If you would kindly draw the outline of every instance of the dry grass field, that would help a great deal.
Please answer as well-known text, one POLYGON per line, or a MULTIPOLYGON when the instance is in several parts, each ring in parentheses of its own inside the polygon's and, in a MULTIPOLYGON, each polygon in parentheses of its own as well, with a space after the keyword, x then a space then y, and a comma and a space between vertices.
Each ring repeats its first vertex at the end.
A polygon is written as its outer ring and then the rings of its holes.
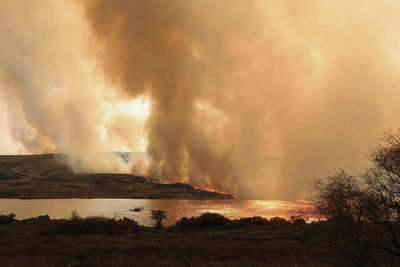
POLYGON ((21 221, 14 221, 9 224, 0 226, 0 266, 162 266, 351 266, 359 251, 351 247, 342 248, 325 244, 323 240, 314 236, 306 236, 304 231, 313 231, 311 225, 304 224, 298 225, 277 220, 259 224, 258 219, 245 221, 225 221, 223 225, 212 216, 197 222, 198 228, 184 229, 176 225, 169 228, 157 229, 139 226, 130 220, 116 220, 100 218, 61 220, 51 220, 45 217, 21 221))

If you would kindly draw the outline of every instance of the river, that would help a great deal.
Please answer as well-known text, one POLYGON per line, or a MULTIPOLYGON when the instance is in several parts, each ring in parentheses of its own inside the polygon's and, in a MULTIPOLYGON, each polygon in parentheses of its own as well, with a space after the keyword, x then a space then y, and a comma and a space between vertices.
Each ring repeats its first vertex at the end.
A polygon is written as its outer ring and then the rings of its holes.
POLYGON ((222 200, 198 200, 164 199, 30 199, 26 200, 18 199, 0 199, 0 214, 7 214, 12 213, 16 214, 16 219, 24 219, 47 214, 53 219, 70 218, 74 210, 80 217, 99 216, 118 218, 127 217, 135 220, 141 225, 151 226, 152 222, 150 218, 151 210, 156 210, 161 209, 166 211, 167 217, 165 221, 165 225, 169 225, 183 217, 198 216, 206 212, 210 212, 219 213, 230 219, 238 219, 244 217, 260 216, 267 218, 276 217, 289 218, 293 210, 308 206, 309 202, 298 200, 299 201, 263 200, 242 200, 238 199, 222 200), (139 212, 129 211, 135 208, 140 208, 139 212))

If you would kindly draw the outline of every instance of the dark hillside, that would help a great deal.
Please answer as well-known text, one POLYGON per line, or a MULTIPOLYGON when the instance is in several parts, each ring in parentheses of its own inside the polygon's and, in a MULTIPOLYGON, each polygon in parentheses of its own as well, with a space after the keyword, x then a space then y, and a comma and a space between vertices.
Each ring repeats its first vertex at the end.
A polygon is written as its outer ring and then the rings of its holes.
POLYGON ((44 154, 37 155, 0 156, 0 198, 155 198, 198 199, 228 199, 233 197, 228 194, 223 194, 197 189, 188 184, 177 183, 173 184, 160 184, 149 180, 144 177, 135 176, 128 174, 102 173, 94 173, 90 174, 74 173, 67 163, 67 156, 60 154, 44 154))

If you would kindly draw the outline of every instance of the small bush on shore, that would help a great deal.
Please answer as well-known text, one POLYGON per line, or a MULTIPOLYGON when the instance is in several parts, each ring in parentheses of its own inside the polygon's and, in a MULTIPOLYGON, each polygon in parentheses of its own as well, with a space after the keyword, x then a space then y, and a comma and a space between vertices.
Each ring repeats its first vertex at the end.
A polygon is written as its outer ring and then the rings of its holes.
POLYGON ((128 218, 124 218, 121 220, 109 219, 102 217, 94 217, 82 218, 76 217, 71 220, 63 220, 56 224, 52 232, 53 234, 68 235, 73 235, 96 234, 119 234, 127 231, 132 230, 138 227, 137 223, 133 220, 128 218))
POLYGON ((0 225, 8 224, 12 222, 12 220, 13 222, 16 215, 12 213, 11 214, 5 215, 0 215, 0 225))
POLYGON ((292 222, 292 225, 298 227, 302 226, 306 224, 306 221, 302 218, 296 218, 298 219, 294 219, 292 222))
POLYGON ((51 223, 51 218, 47 215, 42 215, 40 216, 31 218, 22 220, 21 223, 40 224, 44 224, 51 223))
POLYGON ((221 227, 227 225, 230 221, 222 215, 215 213, 205 213, 200 216, 196 217, 193 217, 193 216, 189 218, 185 217, 178 221, 174 225, 169 228, 172 230, 197 230, 214 228, 221 227))
POLYGON ((272 218, 268 221, 268 225, 273 226, 279 227, 286 226, 291 225, 289 224, 291 223, 286 220, 282 218, 278 217, 274 217, 272 218))
POLYGON ((272 218, 269 220, 265 218, 258 216, 236 219, 237 220, 230 220, 220 214, 214 213, 205 213, 197 217, 193 217, 193 216, 189 218, 185 217, 176 222, 174 225, 170 226, 169 230, 174 231, 197 230, 225 229, 237 229, 251 227, 275 229, 284 228, 291 226, 299 227, 307 223, 303 218, 297 218, 296 220, 292 221, 292 223, 282 218, 276 217, 272 218))
POLYGON ((238 220, 236 222, 241 225, 268 225, 268 220, 259 216, 255 216, 253 217, 241 218, 238 220))

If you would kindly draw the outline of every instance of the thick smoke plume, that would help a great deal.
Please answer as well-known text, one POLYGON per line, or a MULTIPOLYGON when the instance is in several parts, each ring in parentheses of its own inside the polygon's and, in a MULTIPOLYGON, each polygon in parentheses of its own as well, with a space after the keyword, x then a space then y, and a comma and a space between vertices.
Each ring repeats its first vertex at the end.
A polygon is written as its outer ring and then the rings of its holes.
POLYGON ((334 167, 353 165, 371 145, 383 129, 399 118, 399 86, 399 52, 396 47, 399 22, 396 13, 398 6, 389 2, 383 4, 312 1, 302 3, 267 1, 156 1, 125 1, 116 5, 109 1, 84 1, 87 18, 94 35, 100 65, 109 82, 117 85, 131 97, 149 93, 152 100, 151 114, 148 123, 148 152, 153 159, 152 173, 167 178, 188 177, 196 183, 203 181, 219 188, 233 190, 235 185, 246 197, 254 193, 254 183, 259 189, 256 197, 269 196, 269 188, 279 189, 274 197, 302 195, 303 185, 315 176, 334 167), (275 164, 279 167, 276 174, 268 167, 275 164), (278 162, 262 157, 279 157, 278 162))
POLYGON ((77 171, 106 171, 119 170, 123 167, 118 160, 112 160, 105 158, 98 152, 108 148, 100 139, 102 132, 101 126, 106 116, 105 94, 98 79, 96 79, 90 59, 85 56, 84 43, 88 33, 85 29, 85 24, 77 5, 71 5, 68 0, 64 2, 47 0, 39 1, 0 1, 0 95, 6 105, 9 125, 9 131, 16 143, 24 147, 17 152, 41 153, 56 152, 66 152, 70 157, 72 167, 77 171))
POLYGON ((398 126, 400 111, 400 5, 397 1, 312 1, 182 0, 132 0, 128 1, 84 0, 73 2, 69 1, 30 3, 10 1, 0 4, 0 50, 1 88, 8 103, 8 116, 14 139, 29 152, 58 151, 67 152, 80 169, 94 170, 100 165, 97 152, 123 146, 131 150, 147 145, 147 152, 152 160, 147 173, 168 181, 189 181, 199 186, 206 186, 235 193, 244 198, 300 198, 305 196, 310 180, 340 167, 357 170, 362 166, 364 155, 375 146, 377 139, 385 129, 398 126), (149 99, 150 108, 145 127, 143 119, 117 108, 137 99, 149 99))

